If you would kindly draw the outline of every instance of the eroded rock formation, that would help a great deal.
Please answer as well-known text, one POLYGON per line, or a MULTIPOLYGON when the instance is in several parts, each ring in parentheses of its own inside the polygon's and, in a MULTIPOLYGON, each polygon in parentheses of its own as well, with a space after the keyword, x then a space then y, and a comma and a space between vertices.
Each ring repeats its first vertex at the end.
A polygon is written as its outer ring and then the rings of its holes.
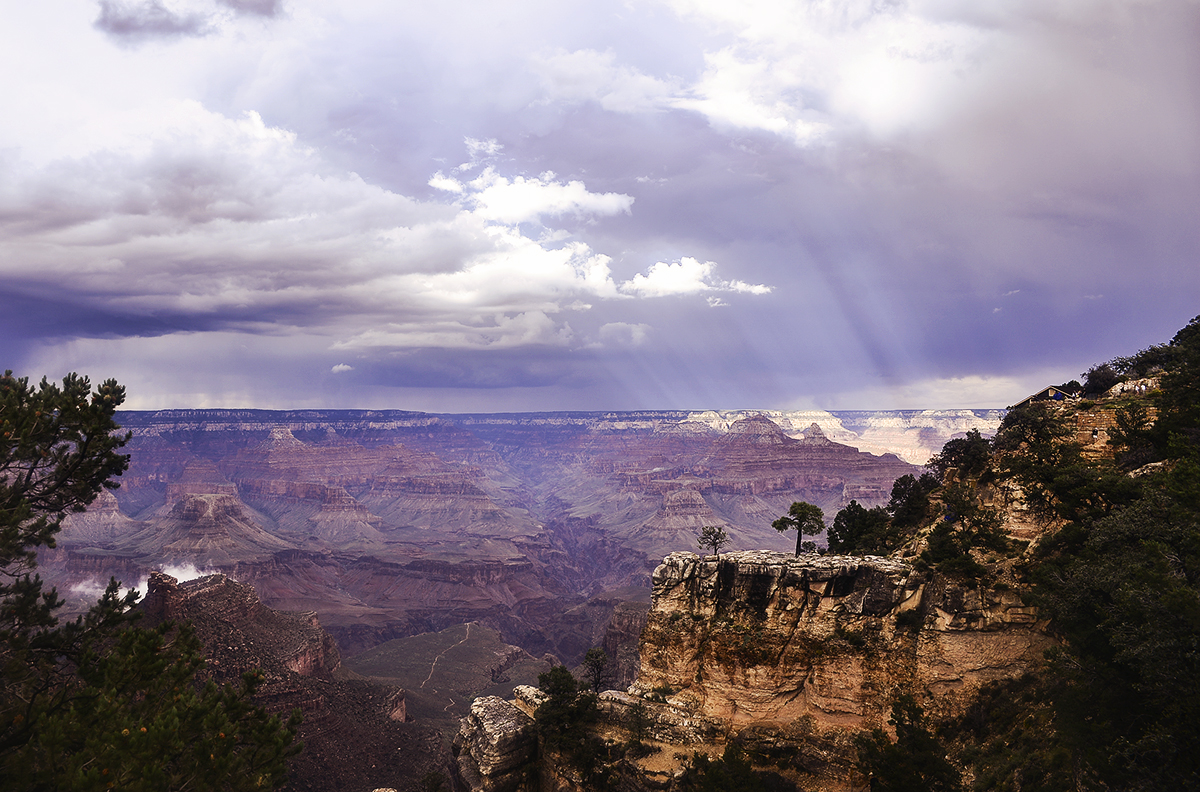
MULTIPOLYGON (((901 693, 912 693, 929 709, 940 714, 960 713, 975 691, 988 681, 1017 677, 1039 665, 1051 641, 1016 591, 955 584, 941 575, 919 573, 901 559, 828 555, 790 555, 769 551, 744 551, 701 558, 689 552, 671 553, 655 571, 652 603, 641 638, 639 674, 628 692, 606 691, 600 697, 604 735, 625 739, 639 729, 668 756, 700 750, 716 755, 730 739, 782 761, 781 767, 804 788, 847 790, 853 778, 854 735, 865 729, 885 727, 891 703, 901 693)), ((677 776, 658 759, 643 765, 624 759, 616 767, 624 789, 675 789, 677 776)), ((550 788, 574 790, 575 778, 543 757, 537 769, 550 788)), ((461 754, 487 742, 485 722, 464 723, 461 754)), ((517 688, 511 706, 532 716, 541 698, 537 689, 517 688)), ((473 780, 472 790, 488 788, 473 780)))
POLYGON ((758 721, 790 722, 806 716, 819 726, 878 727, 897 692, 935 693, 940 706, 950 707, 989 680, 1017 676, 1038 664, 1049 642, 1016 592, 956 586, 940 576, 917 575, 906 563, 888 558, 823 555, 792 556, 763 550, 702 558, 690 553, 671 553, 655 571, 653 602, 641 645, 641 670, 632 692, 643 693, 670 688, 668 702, 688 710, 728 719, 731 726, 758 721))
POLYGON ((454 739, 453 750, 457 759, 460 776, 473 792, 520 792, 535 789, 536 769, 534 765, 538 752, 538 742, 534 720, 515 704, 495 696, 479 697, 472 703, 470 713, 462 722, 460 730, 454 739))
POLYGON ((263 605, 253 588, 219 574, 180 583, 168 574, 151 573, 142 607, 148 625, 166 620, 191 623, 205 647, 207 663, 202 673, 220 683, 236 684, 245 670, 260 669, 265 679, 256 696, 257 704, 284 717, 298 707, 304 718, 299 735, 305 750, 290 763, 288 789, 321 792, 356 791, 390 785, 400 786, 433 770, 451 774, 437 733, 416 723, 407 723, 404 690, 349 677, 341 668, 339 651, 330 635, 322 629, 315 613, 285 613, 263 605))
POLYGON ((822 425, 787 424, 749 412, 707 426, 680 412, 535 414, 508 416, 438 416, 400 412, 211 410, 121 414, 120 419, 132 433, 130 466, 113 498, 98 500, 91 512, 72 517, 62 535, 62 551, 43 558, 42 569, 60 589, 101 587, 111 574, 132 585, 162 567, 189 564, 253 583, 267 603, 285 609, 317 610, 347 652, 359 651, 383 641, 478 619, 535 654, 553 652, 572 665, 604 636, 593 633, 574 642, 549 627, 588 598, 621 587, 647 584, 655 562, 670 551, 693 547, 703 525, 721 525, 737 546, 785 549, 792 542, 769 527, 797 499, 819 504, 830 514, 853 498, 869 506, 886 501, 894 479, 915 469, 895 456, 868 454, 828 439, 822 425))

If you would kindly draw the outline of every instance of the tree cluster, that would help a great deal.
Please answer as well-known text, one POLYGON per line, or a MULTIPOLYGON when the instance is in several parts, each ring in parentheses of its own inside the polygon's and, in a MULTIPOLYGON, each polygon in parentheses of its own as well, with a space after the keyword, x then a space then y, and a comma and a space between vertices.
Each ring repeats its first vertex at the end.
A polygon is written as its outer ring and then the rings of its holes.
MULTIPOLYGON (((1167 343, 1105 365, 1118 376, 1159 375, 1161 389, 1119 407, 1110 440, 1116 453, 1115 462, 1084 457, 1060 406, 1037 402, 1009 412, 989 446, 987 462, 977 476, 1017 483, 1028 503, 1056 529, 1022 563, 1021 573, 1031 585, 1030 597, 1061 641, 1039 673, 986 686, 964 716, 941 724, 940 732, 959 761, 969 768, 974 790, 1083 790, 1135 792, 1200 788, 1200 320, 1198 316, 1167 343)), ((993 516, 972 496, 972 480, 962 478, 981 443, 973 438, 939 454, 934 468, 944 480, 953 467, 953 482, 942 486, 940 517, 921 560, 942 573, 974 576, 968 549, 1004 541, 993 516)), ((893 713, 897 741, 877 733, 860 744, 860 757, 875 789, 940 789, 945 752, 913 703, 900 701, 893 713)), ((1098 366, 1089 372, 1093 393, 1109 375, 1098 366)), ((945 788, 955 788, 957 774, 945 771, 945 788)))
POLYGON ((249 702, 261 679, 249 672, 237 690, 199 681, 205 663, 200 643, 188 627, 165 624, 148 630, 137 626, 136 591, 122 595, 115 579, 88 614, 62 624, 55 613, 63 603, 35 572, 38 550, 52 547, 66 513, 83 511, 103 488, 114 488, 129 459, 119 452, 130 436, 120 434, 113 415, 124 398, 124 389, 110 379, 93 392, 87 378, 68 374, 60 386, 44 380, 37 387, 7 371, 0 379, 0 772, 6 790, 244 790, 278 788, 285 780, 285 761, 300 748, 294 744, 299 715, 284 723, 249 702))
POLYGON ((609 757, 607 744, 590 730, 600 717, 595 693, 581 686, 568 669, 561 665, 539 675, 539 688, 547 697, 535 712, 535 719, 542 744, 547 750, 564 758, 571 767, 578 771, 586 784, 596 788, 605 788, 610 771, 606 764, 609 757))
POLYGON ((931 732, 923 710, 911 695, 903 694, 893 704, 889 721, 895 730, 896 738, 894 743, 881 728, 857 736, 858 770, 869 778, 871 792, 961 792, 963 788, 961 773, 947 758, 947 746, 931 732))

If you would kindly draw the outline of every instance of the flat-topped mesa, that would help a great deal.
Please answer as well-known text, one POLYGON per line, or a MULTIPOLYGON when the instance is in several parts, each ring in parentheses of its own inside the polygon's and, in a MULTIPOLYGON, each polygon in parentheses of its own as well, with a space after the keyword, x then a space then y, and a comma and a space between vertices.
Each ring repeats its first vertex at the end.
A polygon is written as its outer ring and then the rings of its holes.
POLYGON ((901 560, 871 556, 793 555, 768 551, 743 551, 702 558, 690 552, 672 552, 654 572, 652 605, 641 641, 641 667, 631 694, 665 695, 669 703, 698 714, 727 719, 733 729, 750 722, 788 723, 809 716, 819 728, 881 726, 892 701, 899 692, 938 694, 939 706, 954 709, 960 699, 986 681, 1015 676, 1037 665, 1050 641, 1035 623, 1036 617, 1015 592, 961 587, 941 577, 919 574, 901 560))

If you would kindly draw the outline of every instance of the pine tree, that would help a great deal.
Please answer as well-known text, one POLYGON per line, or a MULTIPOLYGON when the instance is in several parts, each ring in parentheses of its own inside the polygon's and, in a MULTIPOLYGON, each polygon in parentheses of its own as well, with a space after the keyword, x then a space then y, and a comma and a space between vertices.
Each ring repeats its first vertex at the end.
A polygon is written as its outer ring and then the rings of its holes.
POLYGON ((816 545, 812 542, 803 541, 804 535, 815 536, 825 530, 823 511, 816 505, 801 501, 792 503, 787 514, 773 521, 772 527, 782 533, 791 530, 797 530, 797 539, 795 555, 799 556, 803 551, 812 552, 816 550, 816 545))
POLYGON ((130 436, 118 434, 113 414, 124 399, 124 388, 109 379, 93 393, 88 379, 69 374, 59 387, 44 380, 35 388, 8 370, 0 380, 0 774, 7 790, 176 790, 187 789, 232 790, 273 789, 283 784, 286 759, 300 749, 293 743, 300 718, 295 713, 286 724, 248 702, 261 678, 249 672, 237 690, 199 682, 204 663, 201 644, 189 627, 164 624, 149 630, 136 626, 136 591, 122 595, 115 579, 95 607, 77 620, 59 625, 56 613, 63 601, 34 573, 38 549, 52 547, 65 514, 81 511, 128 466, 128 457, 118 453, 130 436))

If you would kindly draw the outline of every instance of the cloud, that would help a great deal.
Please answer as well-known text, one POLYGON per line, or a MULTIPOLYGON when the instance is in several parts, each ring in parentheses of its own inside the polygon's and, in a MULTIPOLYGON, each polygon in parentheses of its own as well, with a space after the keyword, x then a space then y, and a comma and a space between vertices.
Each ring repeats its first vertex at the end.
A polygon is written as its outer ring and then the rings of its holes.
MULTIPOLYGON (((439 175, 429 181, 454 196, 454 204, 416 201, 337 170, 291 132, 267 125, 256 112, 231 119, 186 102, 150 142, 54 161, 41 168, 19 161, 0 175, 0 237, 8 254, 2 265, 14 333, 24 322, 40 328, 39 336, 63 339, 222 333, 313 335, 331 352, 439 349, 509 349, 534 346, 571 347, 600 342, 639 343, 647 336, 640 322, 629 323, 629 332, 576 333, 568 316, 590 313, 598 302, 714 291, 764 293, 769 288, 716 278, 714 263, 685 259, 675 265, 659 264, 618 287, 609 257, 562 229, 544 228, 528 236, 520 224, 566 218, 593 220, 632 211, 632 195, 591 192, 580 180, 562 181, 549 171, 537 177, 502 176, 490 166, 466 182, 439 175)), ((476 142, 471 153, 497 154, 500 147, 476 142)), ((348 364, 332 361, 324 367, 335 374, 351 370, 348 364)))
MULTIPOLYGON (((175 578, 181 583, 202 577, 219 573, 215 570, 201 570, 190 562, 164 564, 159 567, 160 571, 175 578)), ((72 584, 67 588, 71 593, 88 601, 96 601, 102 596, 107 587, 107 581, 102 582, 94 578, 90 578, 72 584)), ((136 590, 140 596, 144 596, 148 590, 148 577, 142 577, 139 581, 131 585, 123 586, 120 594, 124 595, 136 590)))
POLYGON ((981 409, 1004 408, 1045 387, 1072 378, 1066 373, 1076 367, 1068 366, 1048 369, 1040 368, 1009 374, 973 374, 954 377, 936 377, 916 378, 908 382, 887 386, 874 386, 831 395, 820 401, 820 407, 832 410, 875 409, 874 405, 883 404, 894 405, 893 409, 937 409, 948 408, 981 409))
POLYGON ((598 336, 601 343, 596 346, 638 347, 646 343, 652 330, 648 324, 640 323, 612 322, 601 325, 598 331, 598 336))
POLYGON ((485 139, 476 139, 468 136, 463 140, 468 151, 469 161, 459 166, 456 170, 463 171, 472 169, 483 163, 494 161, 503 151, 503 147, 495 138, 485 139))
POLYGON ((94 23, 97 28, 121 43, 134 44, 157 38, 171 38, 207 35, 213 29, 207 15, 198 12, 177 13, 167 8, 161 0, 99 0, 100 15, 94 23))
POLYGON ((628 195, 616 193, 590 193, 582 181, 574 180, 565 183, 556 180, 554 172, 547 172, 532 178, 517 176, 511 179, 501 176, 488 166, 476 179, 464 183, 438 172, 428 181, 429 185, 443 191, 464 195, 477 216, 487 220, 510 224, 523 222, 540 221, 542 217, 560 217, 567 214, 581 217, 589 215, 604 216, 630 212, 635 198, 628 195))
POLYGON ((553 53, 534 56, 532 63, 534 72, 541 77, 546 99, 573 102, 594 101, 606 110, 628 113, 665 109, 680 87, 677 78, 663 80, 643 73, 626 65, 617 65, 614 51, 580 50, 569 52, 560 49, 553 53))
POLYGON ((670 4, 681 15, 701 19, 734 37, 733 43, 705 53, 705 71, 672 105, 701 112, 718 126, 768 131, 804 147, 827 139, 828 135, 865 130, 887 137, 928 121, 931 110, 961 83, 964 74, 971 70, 988 37, 984 29, 952 18, 943 8, 895 3, 850 2, 833 5, 815 2, 779 3, 772 0, 751 0, 737 5, 708 0, 674 0, 670 4))
POLYGON ((160 571, 174 578, 179 582, 185 582, 214 574, 218 574, 217 570, 209 569, 202 569, 197 567, 191 562, 165 564, 160 566, 160 571))
MULTIPOLYGON (((738 280, 723 281, 713 277, 717 265, 713 262, 701 262, 691 257, 685 257, 674 263, 658 262, 650 267, 646 274, 638 273, 631 279, 622 283, 619 288, 622 293, 644 297, 659 297, 697 294, 714 291, 745 293, 760 295, 770 293, 771 287, 763 284, 754 285, 738 280)), ((717 301, 709 304, 715 306, 723 303, 717 301)))
POLYGON ((282 13, 283 7, 283 0, 215 0, 218 4, 231 9, 237 13, 265 17, 275 17, 282 13))
POLYGON ((337 374, 351 371, 355 370, 353 366, 344 363, 334 365, 331 369, 331 373, 337 374))
POLYGON ((136 46, 152 40, 166 40, 201 37, 220 32, 228 22, 237 17, 276 18, 283 14, 283 0, 173 0, 169 5, 163 0, 98 0, 100 13, 94 23, 94 27, 122 46, 136 46))
POLYGON ((365 330, 352 337, 335 343, 332 348, 338 350, 376 350, 420 348, 460 349, 483 348, 498 350, 529 346, 564 346, 572 342, 573 332, 568 324, 556 322, 546 311, 532 310, 513 315, 504 314, 482 317, 472 324, 450 320, 405 323, 391 322, 381 327, 365 330))
POLYGON ((1200 147, 1194 37, 1200 6, 1186 0, 1127 3, 795 2, 688 0, 654 3, 482 4, 461 0, 426 5, 114 0, 107 5, 16 4, 0 30, 0 53, 23 78, 0 83, 0 335, 12 363, 34 374, 110 366, 150 404, 202 404, 406 398, 469 405, 453 388, 515 388, 474 402, 520 408, 519 388, 560 389, 554 398, 528 395, 528 405, 588 403, 660 406, 710 399, 746 403, 877 387, 878 406, 902 383, 987 373, 995 377, 1065 359, 1094 362, 1166 339, 1195 313, 1200 147))

